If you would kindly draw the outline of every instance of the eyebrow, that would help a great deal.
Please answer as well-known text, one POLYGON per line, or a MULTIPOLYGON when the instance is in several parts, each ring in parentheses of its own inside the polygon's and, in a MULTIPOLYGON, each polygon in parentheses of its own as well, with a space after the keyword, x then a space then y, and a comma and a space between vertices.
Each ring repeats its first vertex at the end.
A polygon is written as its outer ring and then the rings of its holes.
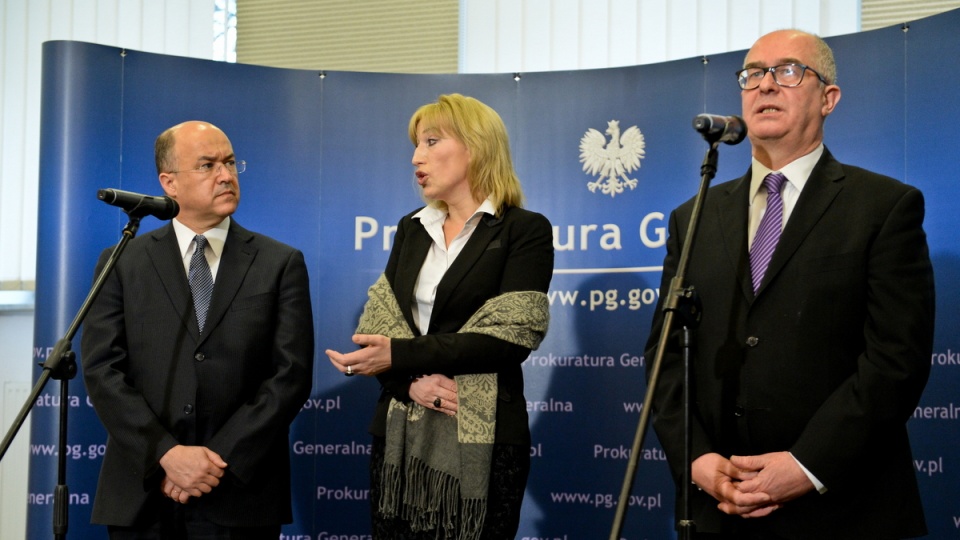
POLYGON ((416 139, 416 144, 418 145, 424 140, 428 138, 434 137, 434 138, 443 136, 443 133, 438 128, 434 127, 425 127, 417 134, 416 139))
MULTIPOLYGON (((211 156, 199 156, 197 159, 198 162, 203 161, 219 161, 217 157, 211 156)), ((231 153, 223 157, 224 162, 225 161, 236 157, 234 153, 231 153)))

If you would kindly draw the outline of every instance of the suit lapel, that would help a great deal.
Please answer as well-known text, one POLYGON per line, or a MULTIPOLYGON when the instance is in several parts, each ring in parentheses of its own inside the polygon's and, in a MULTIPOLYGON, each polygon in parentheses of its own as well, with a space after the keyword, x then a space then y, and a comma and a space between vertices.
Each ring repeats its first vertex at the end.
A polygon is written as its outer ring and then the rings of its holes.
POLYGON ((171 302, 176 313, 180 314, 181 322, 186 329, 191 333, 195 340, 199 338, 199 331, 188 281, 183 265, 182 258, 173 225, 169 225, 155 230, 148 234, 155 241, 147 246, 147 254, 171 302))
POLYGON ((438 285, 433 311, 435 313, 441 313, 452 293, 484 252, 499 243, 499 238, 493 240, 503 221, 503 217, 498 218, 489 214, 484 213, 467 243, 454 262, 446 272, 438 285))
POLYGON ((720 232, 722 239, 724 254, 728 263, 733 269, 734 274, 738 277, 742 294, 748 299, 754 297, 749 269, 745 264, 747 251, 747 231, 749 211, 749 197, 751 173, 749 169, 747 174, 737 181, 731 183, 729 189, 720 193, 716 201, 718 221, 715 225, 720 232))
POLYGON ((242 284, 247 273, 256 257, 258 250, 252 241, 254 237, 252 233, 238 225, 235 220, 231 220, 230 227, 222 253, 205 326, 206 330, 202 337, 203 341, 218 325, 236 296, 242 284))
POLYGON ((416 219, 414 225, 410 227, 405 237, 395 278, 392 284, 397 301, 411 330, 418 334, 417 326, 413 320, 412 305, 416 281, 431 244, 432 240, 424 227, 416 219))
MULTIPOLYGON (((435 298, 433 312, 438 313, 442 310, 456 288, 468 273, 485 250, 495 246, 499 239, 493 239, 504 219, 485 214, 481 219, 466 245, 440 281, 435 298)), ((433 240, 419 222, 405 237, 403 250, 398 265, 399 270, 392 285, 399 304, 407 322, 416 333, 416 327, 412 317, 412 305, 416 280, 433 240)))
POLYGON ((820 161, 811 174, 784 229, 778 244, 772 256, 758 294, 771 282, 789 261, 842 189, 842 179, 844 174, 841 166, 826 149, 820 161))

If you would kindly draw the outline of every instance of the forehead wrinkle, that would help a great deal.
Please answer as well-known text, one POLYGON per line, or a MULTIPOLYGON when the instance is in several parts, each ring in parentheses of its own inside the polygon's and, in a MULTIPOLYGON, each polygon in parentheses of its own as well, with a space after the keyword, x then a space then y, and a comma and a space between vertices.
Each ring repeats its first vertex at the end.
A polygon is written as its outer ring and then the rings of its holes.
POLYGON ((805 64, 801 60, 791 57, 777 59, 775 63, 769 66, 765 66, 762 62, 750 62, 745 64, 743 68, 757 68, 770 67, 777 66, 785 64, 805 64))
MULTIPOLYGON (((218 161, 219 152, 216 156, 210 156, 202 155, 197 157, 197 161, 218 161)), ((234 153, 231 152, 223 156, 224 160, 234 157, 234 153)))

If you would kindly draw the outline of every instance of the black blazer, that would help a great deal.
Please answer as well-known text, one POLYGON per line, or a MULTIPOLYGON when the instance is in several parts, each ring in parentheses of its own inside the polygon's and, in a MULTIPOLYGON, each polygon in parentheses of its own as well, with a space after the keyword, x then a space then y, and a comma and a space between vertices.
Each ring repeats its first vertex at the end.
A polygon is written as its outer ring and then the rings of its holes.
MULTIPOLYGON (((695 287, 703 302, 703 318, 696 332, 694 458, 709 452, 746 455, 788 450, 828 488, 826 494, 811 493, 752 523, 788 538, 902 538, 924 534, 925 525, 905 424, 914 411, 929 375, 934 323, 934 293, 932 269, 923 228, 924 204, 920 191, 895 180, 840 163, 826 150, 811 175, 785 228, 758 293, 754 296, 749 271, 747 237, 750 172, 740 179, 709 189, 686 283, 695 287)), ((683 428, 681 419, 682 361, 675 350, 664 361, 657 395, 655 428, 678 482, 683 468, 683 428)), ((665 292, 675 273, 692 206, 690 201, 673 212, 661 288, 665 292)), ((699 531, 719 531, 722 521, 743 523, 744 519, 723 517, 712 498, 694 489, 695 520, 699 531)), ((648 366, 652 362, 663 319, 658 309, 648 345, 648 366)))
MULTIPOLYGON (((543 215, 519 208, 508 208, 499 218, 486 214, 439 284, 428 333, 411 339, 391 339, 392 369, 378 376, 383 388, 370 430, 373 435, 384 436, 387 406, 391 397, 407 402, 411 377, 434 373, 449 375, 498 372, 498 401, 495 443, 530 445, 530 436, 521 365, 530 353, 529 349, 486 335, 455 332, 489 299, 509 291, 547 291, 552 277, 554 255, 551 224, 543 215)), ((409 326, 415 334, 419 334, 413 320, 414 287, 432 240, 418 219, 412 219, 414 211, 400 220, 385 272, 409 326)))
MULTIPOLYGON (((208 446, 228 463, 227 473, 212 493, 191 500, 209 521, 228 526, 257 526, 291 522, 288 427, 311 392, 314 336, 307 270, 301 252, 269 238, 246 230, 232 220, 222 254, 204 334, 200 336, 189 287, 173 228, 171 224, 131 240, 87 317, 82 334, 82 368, 88 394, 109 435, 91 519, 95 523, 130 526, 151 518, 161 504, 173 504, 158 489, 164 474, 157 461, 176 444, 208 446)), ((102 253, 97 269, 98 275, 112 249, 102 253)))

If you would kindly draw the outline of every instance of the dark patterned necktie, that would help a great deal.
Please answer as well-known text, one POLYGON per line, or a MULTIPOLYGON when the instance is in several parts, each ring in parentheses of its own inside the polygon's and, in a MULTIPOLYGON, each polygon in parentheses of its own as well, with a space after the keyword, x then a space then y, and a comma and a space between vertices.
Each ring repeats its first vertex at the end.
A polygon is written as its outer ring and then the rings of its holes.
POLYGON ((189 272, 189 281, 193 297, 199 328, 202 333, 212 296, 213 284, 212 274, 205 256, 205 248, 208 240, 202 235, 196 235, 195 239, 196 247, 190 263, 189 272))
POLYGON ((780 173, 770 173, 764 179, 763 184, 767 190, 767 207, 756 233, 750 252, 750 263, 754 293, 758 291, 781 234, 783 223, 783 205, 780 191, 787 178, 780 173))

